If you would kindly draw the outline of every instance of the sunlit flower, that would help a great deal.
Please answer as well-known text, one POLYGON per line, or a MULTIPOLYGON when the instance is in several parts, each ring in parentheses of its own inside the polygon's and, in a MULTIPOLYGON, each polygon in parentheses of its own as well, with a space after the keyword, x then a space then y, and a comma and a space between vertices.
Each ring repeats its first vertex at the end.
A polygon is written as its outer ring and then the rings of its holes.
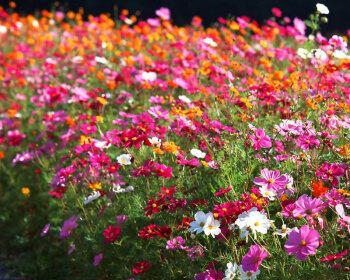
POLYGON ((204 230, 204 226, 205 226, 207 222, 209 217, 213 215, 210 212, 206 214, 204 212, 200 211, 196 213, 194 217, 195 219, 195 221, 191 222, 189 231, 197 233, 197 234, 203 232, 204 230))
POLYGON ((213 214, 209 215, 203 228, 205 235, 210 235, 213 237, 220 234, 221 232, 220 225, 220 221, 214 219, 213 214))
POLYGON ((319 3, 317 3, 316 6, 317 11, 321 14, 325 14, 325 15, 329 14, 329 10, 328 7, 323 4, 319 3))
POLYGON ((240 229, 244 234, 243 235, 243 236, 247 235, 249 231, 252 231, 255 236, 257 232, 259 233, 266 234, 271 225, 272 220, 271 222, 266 216, 266 215, 258 211, 256 207, 254 207, 249 210, 250 211, 246 211, 239 215, 235 223, 240 229))
POLYGON ((302 261, 306 259, 309 255, 316 255, 316 250, 320 244, 320 235, 316 230, 309 228, 306 224, 299 229, 296 229, 290 232, 288 236, 288 240, 285 245, 285 249, 289 255, 294 255, 297 259, 302 261))
POLYGON ((238 270, 238 265, 235 263, 230 262, 228 263, 227 264, 227 269, 225 271, 225 278, 224 276, 223 280, 232 280, 236 277, 238 270))
POLYGON ((117 157, 117 162, 121 165, 130 165, 132 162, 131 163, 132 157, 130 154, 123 154, 117 157))
POLYGON ((195 149, 191 149, 190 153, 194 156, 200 159, 201 159, 205 158, 206 154, 207 153, 202 152, 201 150, 195 149))

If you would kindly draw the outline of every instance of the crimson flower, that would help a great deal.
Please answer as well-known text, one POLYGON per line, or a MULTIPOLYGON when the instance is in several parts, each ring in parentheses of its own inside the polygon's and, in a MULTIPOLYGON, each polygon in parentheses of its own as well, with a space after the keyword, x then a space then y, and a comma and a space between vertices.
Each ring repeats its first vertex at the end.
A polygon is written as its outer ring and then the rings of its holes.
POLYGON ((111 243, 117 240, 118 238, 121 234, 121 228, 118 226, 109 225, 103 232, 104 240, 107 243, 111 243))

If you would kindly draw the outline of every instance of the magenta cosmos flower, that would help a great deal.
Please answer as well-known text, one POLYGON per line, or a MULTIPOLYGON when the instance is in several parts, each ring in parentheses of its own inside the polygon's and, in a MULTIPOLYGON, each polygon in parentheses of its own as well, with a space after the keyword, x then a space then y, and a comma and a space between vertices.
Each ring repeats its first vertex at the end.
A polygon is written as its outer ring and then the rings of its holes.
POLYGON ((302 261, 306 259, 310 255, 316 255, 316 250, 320 244, 320 236, 317 230, 309 228, 306 224, 299 229, 296 229, 290 232, 288 239, 284 247, 286 251, 289 255, 294 255, 297 259, 302 261))
POLYGON ((335 187, 338 186, 340 177, 344 176, 346 170, 346 166, 345 164, 333 163, 323 163, 321 167, 316 171, 316 176, 320 178, 325 181, 330 181, 331 185, 335 187))
POLYGON ((251 142, 252 140, 254 150, 259 150, 262 148, 269 148, 273 145, 272 144, 270 137, 266 135, 264 130, 262 129, 257 129, 254 131, 254 135, 251 136, 251 142))
POLYGON ((305 194, 301 196, 300 196, 296 202, 295 203, 295 207, 293 211, 293 216, 296 218, 306 217, 308 218, 317 216, 324 208, 324 203, 321 199, 317 198, 312 198, 305 194))
POLYGON ((283 175, 282 176, 278 170, 269 170, 265 168, 261 170, 261 177, 256 177, 253 182, 257 185, 271 189, 273 189, 276 191, 280 190, 284 188, 285 188, 289 181, 288 180, 287 176, 283 175))
POLYGON ((71 234, 74 229, 78 226, 77 221, 79 217, 77 216, 73 216, 71 217, 65 221, 64 222, 60 232, 60 238, 63 239, 68 238, 71 234))
POLYGON ((244 272, 256 272, 259 268, 260 265, 265 258, 269 256, 269 255, 266 250, 258 245, 251 245, 247 254, 243 256, 242 261, 242 268, 244 272))

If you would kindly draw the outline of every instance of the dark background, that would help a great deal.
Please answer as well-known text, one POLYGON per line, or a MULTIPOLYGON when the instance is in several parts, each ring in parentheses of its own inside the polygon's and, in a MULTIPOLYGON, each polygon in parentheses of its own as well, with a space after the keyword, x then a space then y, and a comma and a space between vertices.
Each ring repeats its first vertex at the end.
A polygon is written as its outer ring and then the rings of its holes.
MULTIPOLYGON (((128 8, 133 14, 138 10, 141 14, 141 18, 153 17, 156 9, 163 6, 171 9, 173 21, 179 25, 188 24, 194 15, 202 17, 204 24, 209 25, 217 20, 219 16, 226 17, 229 15, 237 16, 242 15, 246 15, 260 22, 262 22, 271 16, 271 7, 278 7, 282 10, 284 15, 304 19, 315 10, 315 6, 317 2, 325 4, 330 9, 329 22, 327 25, 323 25, 322 29, 326 31, 345 31, 350 28, 350 0, 61 0, 59 5, 65 9, 77 10, 80 6, 84 8, 87 14, 109 13, 113 15, 113 6, 117 5, 119 9, 128 8)), ((48 0, 16 0, 17 6, 16 10, 22 13, 32 13, 35 11, 43 9, 50 9, 56 1, 48 0)), ((9 1, 4 0, 0 1, 5 7, 9 1)))

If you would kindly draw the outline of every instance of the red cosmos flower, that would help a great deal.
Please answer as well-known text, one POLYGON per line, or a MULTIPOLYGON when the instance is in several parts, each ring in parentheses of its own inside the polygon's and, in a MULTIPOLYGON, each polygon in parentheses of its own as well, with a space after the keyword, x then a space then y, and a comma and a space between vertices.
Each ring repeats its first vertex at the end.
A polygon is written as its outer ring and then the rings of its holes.
POLYGON ((154 214, 159 213, 164 202, 164 200, 162 199, 154 200, 156 199, 150 199, 147 203, 147 205, 144 209, 145 213, 145 215, 149 217, 153 215, 154 214))
POLYGON ((151 224, 143 228, 139 231, 138 236, 143 239, 149 239, 153 238, 159 234, 160 230, 160 226, 159 226, 155 224, 151 224))
POLYGON ((320 261, 323 262, 330 262, 336 260, 341 259, 348 255, 348 254, 350 251, 350 249, 345 249, 347 250, 344 250, 335 254, 331 254, 326 256, 322 258, 320 258, 320 261))
POLYGON ((107 243, 111 243, 117 240, 118 238, 121 234, 121 228, 118 226, 109 225, 103 232, 104 240, 107 243))
POLYGON ((54 198, 61 199, 62 199, 63 195, 67 190, 67 188, 65 187, 58 187, 53 190, 48 192, 49 195, 54 198))
POLYGON ((204 199, 196 199, 192 200, 189 204, 190 207, 198 207, 200 205, 207 205, 208 203, 208 201, 204 199))
POLYGON ((26 138, 26 135, 17 130, 12 130, 7 132, 8 144, 11 146, 16 146, 20 145, 23 139, 26 138))
POLYGON ((152 266, 150 262, 146 261, 142 261, 138 262, 133 265, 132 272, 134 275, 138 275, 143 274, 148 271, 151 267, 152 266))
POLYGON ((227 188, 222 188, 215 192, 214 195, 215 197, 219 197, 224 195, 232 190, 232 186, 228 186, 227 188))
POLYGON ((190 223, 195 220, 191 217, 183 217, 180 223, 178 224, 177 229, 180 230, 186 230, 190 227, 190 223))
POLYGON ((175 186, 170 186, 172 187, 167 188, 163 186, 162 188, 161 186, 160 192, 158 194, 159 197, 162 198, 172 197, 173 195, 174 193, 175 195, 176 190, 175 186))
POLYGON ((134 147, 138 149, 139 149, 144 142, 149 143, 147 135, 142 131, 134 128, 132 128, 130 129, 125 131, 124 130, 120 136, 120 140, 122 141, 124 147, 128 148, 129 147, 134 147))
POLYGON ((172 232, 171 228, 167 226, 161 226, 154 224, 152 224, 145 227, 139 231, 138 236, 143 239, 151 239, 156 237, 163 238, 169 238, 172 232))

